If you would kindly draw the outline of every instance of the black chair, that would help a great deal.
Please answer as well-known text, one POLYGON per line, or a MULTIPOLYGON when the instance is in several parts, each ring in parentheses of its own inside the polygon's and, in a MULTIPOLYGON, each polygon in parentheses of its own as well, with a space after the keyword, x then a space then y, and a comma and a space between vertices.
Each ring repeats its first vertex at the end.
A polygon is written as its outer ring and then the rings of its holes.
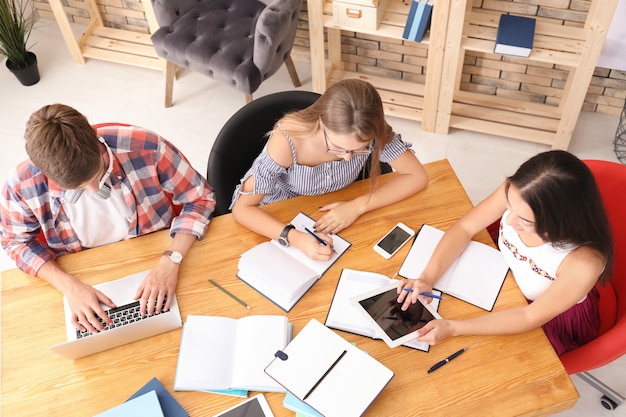
MULTIPOLYGON (((213 215, 217 216, 228 213, 234 190, 255 159, 262 151, 268 139, 266 133, 272 130, 276 121, 280 119, 284 114, 309 107, 320 97, 318 93, 294 90, 275 93, 258 98, 242 107, 227 121, 218 134, 213 145, 208 159, 207 176, 208 183, 214 188, 216 205, 213 215)), ((359 178, 367 178, 369 171, 369 160, 359 178)), ((391 172, 391 167, 387 164, 381 163, 381 173, 391 172)))

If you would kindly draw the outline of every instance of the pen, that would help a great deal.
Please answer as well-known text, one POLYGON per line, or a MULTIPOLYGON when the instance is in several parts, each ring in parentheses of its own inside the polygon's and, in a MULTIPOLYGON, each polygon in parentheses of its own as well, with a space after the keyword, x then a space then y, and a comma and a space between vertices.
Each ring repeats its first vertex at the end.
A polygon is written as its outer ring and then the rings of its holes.
POLYGON ((443 297, 439 295, 431 293, 425 292, 421 292, 420 295, 424 296, 441 300, 443 300, 443 297))
POLYGON ((467 350, 467 348, 463 348, 443 360, 438 362, 431 367, 426 373, 430 373, 441 367, 460 355, 467 350))
POLYGON ((306 394, 304 395, 303 400, 306 400, 322 381, 332 370, 337 364, 345 355, 347 352, 347 350, 343 350, 343 351, 340 355, 333 363, 329 368, 320 378, 306 394))
POLYGON ((236 301, 249 310, 251 310, 251 307, 244 302, 233 294, 221 286, 211 279, 207 280, 213 285, 235 300, 236 301))
MULTIPOLYGON (((306 226, 302 225, 302 226, 306 232, 315 238, 318 242, 324 246, 328 246, 328 242, 322 239, 318 236, 312 231, 308 228, 306 226)), ((333 252, 335 252, 336 253, 335 249, 333 247, 333 252)))
POLYGON ((325 240, 322 239, 309 229, 306 227, 304 227, 304 230, 312 236, 321 244, 325 246, 329 245, 328 244, 325 240))
MULTIPOLYGON (((435 299, 443 300, 443 298, 442 296, 426 292, 421 292, 420 295, 432 298, 437 298, 435 299)), ((409 293, 413 293, 415 291, 412 289, 404 287, 403 290, 409 293)))

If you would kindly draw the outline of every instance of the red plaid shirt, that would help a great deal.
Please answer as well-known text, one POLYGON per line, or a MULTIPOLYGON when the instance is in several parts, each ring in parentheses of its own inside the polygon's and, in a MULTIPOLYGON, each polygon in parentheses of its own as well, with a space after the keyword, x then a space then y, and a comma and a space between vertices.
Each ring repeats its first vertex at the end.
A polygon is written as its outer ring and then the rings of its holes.
MULTIPOLYGON (((133 237, 170 227, 170 236, 179 232, 193 234, 199 239, 203 238, 215 206, 212 190, 205 180, 173 145, 153 132, 134 126, 110 126, 97 129, 97 134, 106 140, 113 153, 113 168, 111 179, 113 188, 121 189, 125 200, 132 214, 128 236, 133 237), (176 217, 172 203, 183 206, 180 214, 176 217)), ((79 240, 62 207, 65 191, 49 179, 27 159, 15 168, 3 188, 0 203, 0 218, 2 229, 2 245, 6 252, 24 272, 34 275, 44 263, 63 254, 82 250, 79 240), (45 239, 45 244, 41 243, 41 233, 45 239)), ((106 156, 106 150, 102 147, 101 152, 106 156)))

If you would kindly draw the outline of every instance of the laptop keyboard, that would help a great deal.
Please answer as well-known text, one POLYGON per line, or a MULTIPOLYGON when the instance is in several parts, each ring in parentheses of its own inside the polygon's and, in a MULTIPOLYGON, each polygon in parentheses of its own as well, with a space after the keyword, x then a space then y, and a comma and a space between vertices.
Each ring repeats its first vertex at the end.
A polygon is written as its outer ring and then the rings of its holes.
MULTIPOLYGON (((116 307, 105 311, 114 324, 110 325, 106 324, 99 316, 98 319, 104 326, 104 330, 107 330, 135 322, 167 312, 168 310, 162 310, 158 313, 142 316, 140 312, 140 302, 138 299, 137 301, 121 306, 116 307)), ((92 335, 93 333, 86 331, 76 330, 77 339, 83 338, 92 335)), ((162 308, 165 306, 166 299, 165 297, 162 308)))

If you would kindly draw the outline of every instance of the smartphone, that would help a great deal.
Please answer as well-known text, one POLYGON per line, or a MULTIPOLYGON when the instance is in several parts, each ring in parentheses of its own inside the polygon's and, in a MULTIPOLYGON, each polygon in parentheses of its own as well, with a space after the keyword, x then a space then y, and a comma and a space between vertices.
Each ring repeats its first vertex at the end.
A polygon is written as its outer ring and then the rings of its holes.
POLYGON ((416 232, 401 222, 396 225, 375 244, 373 248, 375 252, 387 259, 391 258, 416 232))

